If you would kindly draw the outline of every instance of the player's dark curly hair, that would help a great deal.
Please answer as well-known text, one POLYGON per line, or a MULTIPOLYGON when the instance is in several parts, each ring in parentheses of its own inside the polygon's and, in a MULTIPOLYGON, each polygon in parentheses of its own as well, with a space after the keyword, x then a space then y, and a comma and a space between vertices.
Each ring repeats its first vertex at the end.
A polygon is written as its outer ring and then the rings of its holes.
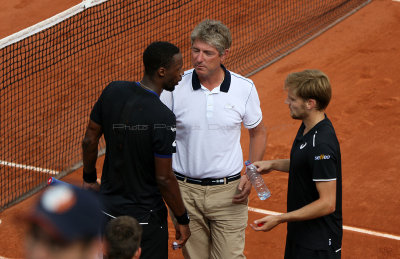
POLYGON ((150 76, 154 75, 155 72, 161 67, 168 68, 171 64, 174 55, 178 54, 180 51, 178 47, 168 42, 162 41, 158 41, 150 44, 146 49, 143 54, 143 61, 145 69, 145 73, 150 76))

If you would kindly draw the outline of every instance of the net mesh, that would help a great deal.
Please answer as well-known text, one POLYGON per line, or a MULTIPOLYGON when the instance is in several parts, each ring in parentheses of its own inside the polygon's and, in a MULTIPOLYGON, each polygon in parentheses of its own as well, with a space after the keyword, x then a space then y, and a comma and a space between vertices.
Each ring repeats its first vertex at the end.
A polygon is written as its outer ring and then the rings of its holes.
MULTIPOLYGON (((254 0, 250 1, 180 0, 156 1, 123 1, 111 0, 82 10, 66 19, 10 44, 3 40, 0 57, 0 211, 44 187, 49 176, 61 177, 81 166, 81 141, 88 121, 90 110, 104 87, 113 80, 139 80, 143 73, 142 52, 149 43, 158 40, 170 41, 180 47, 183 55, 185 69, 190 68, 190 33, 196 24, 206 18, 220 20, 231 29, 233 40, 230 56, 225 63, 228 69, 244 75, 248 75, 285 55, 323 30, 354 11, 368 2, 360 0, 345 1, 295 0, 276 1, 254 0)), ((104 147, 104 140, 99 146, 104 147)))

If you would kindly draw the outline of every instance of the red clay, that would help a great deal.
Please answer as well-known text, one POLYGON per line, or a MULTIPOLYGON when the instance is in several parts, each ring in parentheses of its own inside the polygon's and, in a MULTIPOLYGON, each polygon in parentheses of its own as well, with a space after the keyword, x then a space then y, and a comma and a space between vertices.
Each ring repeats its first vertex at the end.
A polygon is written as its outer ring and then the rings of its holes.
POLYGON ((7 0, 0 0, 1 5, 0 12, 0 39, 10 35, 49 18, 73 6, 82 2, 83 1, 77 0, 15 0, 11 1, 7 0))
MULTIPOLYGON (((284 101, 286 94, 283 89, 283 81, 288 73, 309 68, 319 68, 330 77, 333 88, 333 99, 326 112, 333 122, 341 145, 343 165, 343 213, 345 225, 387 233, 400 237, 400 194, 399 181, 396 174, 400 159, 400 89, 398 85, 400 78, 400 51, 399 47, 400 37, 400 3, 389 0, 376 0, 306 45, 298 50, 251 77, 257 86, 261 100, 265 123, 268 129, 268 146, 264 159, 288 158, 290 147, 300 122, 291 119, 284 101)), ((342 258, 400 258, 399 240, 378 237, 344 230, 342 258)), ((24 229, 23 224, 15 219, 15 215, 25 212, 34 201, 37 195, 0 213, 0 235, 3 239, 0 243, 0 256, 15 258, 23 257, 23 243, 24 229)), ((269 232, 254 232, 249 226, 246 232, 246 242, 245 253, 248 258, 283 258, 286 229, 286 225, 281 225, 269 232)), ((287 175, 275 171, 264 177, 273 196, 265 201, 260 201, 253 191, 250 197, 249 206, 273 211, 284 212, 286 208, 287 175)), ((62 179, 79 185, 81 181, 81 169, 62 179)), ((21 19, 17 19, 10 23, 18 29, 31 25, 21 19)), ((245 157, 247 157, 248 135, 243 131, 243 146, 245 157)), ((183 258, 179 251, 170 250, 170 259, 183 258)), ((249 222, 264 216, 250 211, 249 222)), ((37 13, 47 18, 46 13, 53 7, 48 6, 37 13)), ((170 233, 171 243, 174 236, 173 228, 170 223, 170 233)), ((4 27, 0 27, 0 36, 4 34, 4 27)), ((31 1, 29 5, 34 10, 32 5, 36 2, 31 1)), ((97 170, 101 169, 100 162, 97 170)))

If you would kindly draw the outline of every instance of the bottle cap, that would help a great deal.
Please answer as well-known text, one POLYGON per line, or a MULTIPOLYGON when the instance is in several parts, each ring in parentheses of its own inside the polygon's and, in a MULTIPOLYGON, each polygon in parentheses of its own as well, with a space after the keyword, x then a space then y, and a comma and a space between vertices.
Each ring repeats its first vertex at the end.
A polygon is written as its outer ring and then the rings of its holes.
POLYGON ((246 160, 248 161, 245 161, 245 165, 247 166, 251 164, 250 160, 246 160))
POLYGON ((178 245, 178 243, 174 241, 172 245, 173 250, 175 250, 181 248, 181 245, 178 245))

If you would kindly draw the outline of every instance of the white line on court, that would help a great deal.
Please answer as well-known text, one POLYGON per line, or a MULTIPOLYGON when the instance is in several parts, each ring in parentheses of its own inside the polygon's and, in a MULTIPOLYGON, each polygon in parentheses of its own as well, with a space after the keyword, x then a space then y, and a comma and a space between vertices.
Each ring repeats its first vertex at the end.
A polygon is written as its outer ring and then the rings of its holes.
POLYGON ((3 165, 18 168, 22 169, 35 171, 39 172, 46 173, 54 175, 56 175, 60 172, 54 170, 48 169, 32 166, 20 164, 15 163, 6 161, 0 160, 0 165, 3 165))
MULTIPOLYGON (((344 231, 345 230, 362 233, 362 234, 366 234, 375 236, 382 237, 390 239, 399 240, 400 242, 400 236, 373 231, 360 228, 353 227, 347 226, 343 226, 344 231)), ((250 207, 248 207, 248 210, 254 212, 261 213, 259 214, 273 215, 277 215, 282 214, 282 213, 266 210, 250 207)))

